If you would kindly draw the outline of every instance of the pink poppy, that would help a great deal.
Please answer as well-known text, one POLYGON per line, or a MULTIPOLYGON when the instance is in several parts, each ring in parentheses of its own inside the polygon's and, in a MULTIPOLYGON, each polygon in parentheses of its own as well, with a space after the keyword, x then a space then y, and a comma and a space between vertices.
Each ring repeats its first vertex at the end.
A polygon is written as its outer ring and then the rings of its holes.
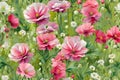
POLYGON ((100 14, 96 8, 87 7, 83 7, 81 11, 82 14, 87 17, 92 16, 96 14, 100 14))
POLYGON ((70 4, 71 6, 70 2, 69 2, 65 0, 62 1, 58 0, 52 0, 48 2, 48 5, 51 11, 60 12, 65 12, 69 7, 70 9, 70 4))
POLYGON ((81 0, 77 0, 77 4, 81 4, 83 2, 81 0))
POLYGON ((101 15, 96 8, 87 7, 83 7, 81 11, 81 13, 85 16, 87 17, 84 19, 84 22, 88 22, 92 24, 93 24, 97 21, 98 21, 101 16, 101 15))
POLYGON ((19 25, 19 19, 17 17, 16 18, 14 14, 10 14, 8 17, 8 22, 11 24, 12 28, 17 28, 19 25))
POLYGON ((23 78, 25 76, 27 78, 31 78, 35 76, 35 70, 33 66, 29 63, 20 63, 17 69, 16 73, 22 76, 23 78))
POLYGON ((98 21, 101 16, 101 15, 98 11, 98 2, 95 0, 87 0, 83 5, 83 7, 81 11, 81 12, 85 17, 86 18, 82 21, 87 22, 93 24, 98 21))
POLYGON ((87 7, 98 8, 98 2, 95 0, 86 0, 86 1, 83 5, 83 7, 87 7))
POLYGON ((41 34, 37 36, 37 43, 39 47, 40 50, 47 50, 45 49, 49 50, 53 49, 58 43, 59 45, 59 41, 54 34, 50 33, 45 33, 47 34, 41 34))
POLYGON ((103 5, 105 2, 105 0, 100 0, 103 5))
POLYGON ((77 33, 82 34, 86 36, 92 35, 95 31, 94 27, 89 23, 85 23, 81 25, 76 29, 76 31, 77 33))
POLYGON ((53 74, 54 78, 53 80, 60 80, 60 79, 65 77, 66 75, 66 67, 65 63, 62 62, 54 59, 52 59, 52 68, 51 73, 53 74))
POLYGON ((44 4, 40 3, 34 3, 30 5, 25 9, 27 10, 24 10, 24 16, 27 21, 32 23, 43 24, 44 24, 48 23, 49 19, 49 15, 48 11, 49 11, 48 7, 44 4))
POLYGON ((33 55, 30 51, 29 53, 29 48, 27 44, 23 43, 18 43, 14 45, 11 49, 11 54, 9 54, 9 58, 14 61, 17 62, 21 62, 19 63, 24 62, 29 62, 30 58, 31 59, 33 55))
POLYGON ((53 32, 57 30, 58 28, 58 24, 54 22, 49 22, 48 24, 44 25, 39 25, 39 27, 37 29, 37 33, 39 34, 43 34, 53 32))
POLYGON ((100 30, 96 30, 96 42, 101 43, 106 43, 107 39, 107 35, 103 32, 100 30))
POLYGON ((81 57, 85 56, 85 53, 89 50, 84 46, 86 46, 86 42, 84 40, 80 40, 79 36, 76 36, 72 37, 66 37, 63 44, 61 52, 64 53, 65 58, 67 59, 79 61, 81 57))
POLYGON ((98 13, 96 14, 95 14, 91 16, 86 17, 83 21, 84 22, 93 24, 99 20, 101 16, 101 15, 102 14, 98 13))
POLYGON ((110 30, 107 31, 107 36, 109 40, 111 38, 112 39, 117 43, 119 43, 120 41, 120 31, 118 27, 117 26, 113 26, 110 30))
POLYGON ((63 55, 65 54, 60 51, 55 58, 55 60, 62 61, 66 60, 65 56, 63 55))

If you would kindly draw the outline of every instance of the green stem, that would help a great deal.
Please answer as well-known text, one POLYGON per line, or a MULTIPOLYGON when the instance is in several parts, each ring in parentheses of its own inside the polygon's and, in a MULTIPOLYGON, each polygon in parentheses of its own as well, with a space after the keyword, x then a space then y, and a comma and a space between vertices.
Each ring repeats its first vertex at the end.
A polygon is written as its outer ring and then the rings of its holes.
POLYGON ((59 26, 59 33, 63 32, 62 31, 62 13, 58 13, 57 15, 57 19, 59 26))

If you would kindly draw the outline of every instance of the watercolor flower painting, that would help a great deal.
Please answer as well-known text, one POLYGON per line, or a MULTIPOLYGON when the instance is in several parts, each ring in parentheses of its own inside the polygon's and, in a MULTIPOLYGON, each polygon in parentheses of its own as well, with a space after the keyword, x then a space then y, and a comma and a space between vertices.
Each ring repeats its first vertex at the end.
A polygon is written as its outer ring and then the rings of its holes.
POLYGON ((120 22, 120 0, 0 0, 0 80, 120 80, 120 22))

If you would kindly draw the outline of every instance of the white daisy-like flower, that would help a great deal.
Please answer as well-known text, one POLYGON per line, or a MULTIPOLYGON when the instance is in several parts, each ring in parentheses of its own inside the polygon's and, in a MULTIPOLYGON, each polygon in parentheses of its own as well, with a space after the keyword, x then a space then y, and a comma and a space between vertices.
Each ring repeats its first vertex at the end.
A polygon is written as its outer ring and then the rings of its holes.
POLYGON ((100 77, 98 73, 94 72, 90 74, 91 78, 92 78, 96 80, 100 80, 100 77))
POLYGON ((91 65, 90 67, 89 65, 90 70, 94 70, 93 71, 95 70, 95 66, 91 65))
POLYGON ((115 8, 115 9, 119 14, 120 12, 120 4, 119 2, 115 8))
POLYGON ((113 59, 117 56, 114 54, 109 54, 109 56, 107 56, 111 59, 113 59))
POLYGON ((26 35, 26 31, 24 30, 20 30, 19 33, 19 35, 25 36, 26 35))
POLYGON ((74 13, 74 15, 78 15, 79 14, 78 10, 75 10, 74 13))
POLYGON ((71 27, 75 28, 76 26, 77 28, 77 23, 74 21, 71 22, 71 27))
POLYGON ((63 33, 60 33, 61 38, 62 37, 65 37, 66 35, 66 34, 62 32, 63 33))
POLYGON ((56 48, 61 49, 62 47, 61 43, 60 45, 59 43, 57 46, 56 44, 56 48))
POLYGON ((9 80, 9 76, 7 75, 2 75, 1 78, 1 80, 9 80))
POLYGON ((104 60, 101 59, 97 61, 98 64, 103 65, 104 65, 104 60))
POLYGON ((114 61, 115 60, 111 59, 110 58, 109 63, 113 63, 114 61))
POLYGON ((10 12, 10 8, 12 8, 5 2, 0 2, 0 12, 6 14, 8 14, 10 12))

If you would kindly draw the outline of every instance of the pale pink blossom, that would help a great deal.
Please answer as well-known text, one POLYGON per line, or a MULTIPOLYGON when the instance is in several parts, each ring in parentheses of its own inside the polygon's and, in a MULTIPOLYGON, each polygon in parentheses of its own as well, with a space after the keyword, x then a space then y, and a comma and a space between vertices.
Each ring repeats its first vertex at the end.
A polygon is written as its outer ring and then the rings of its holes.
POLYGON ((29 51, 29 48, 27 44, 23 43, 16 43, 11 49, 11 53, 9 54, 9 58, 14 61, 17 62, 21 62, 19 63, 24 62, 30 62, 28 61, 32 58, 33 54, 29 51))
POLYGON ((27 78, 31 78, 35 76, 35 70, 33 66, 29 63, 20 63, 17 69, 16 73, 22 76, 23 78, 25 76, 27 78))
POLYGON ((94 26, 93 26, 89 23, 85 23, 83 24, 78 27, 77 27, 76 31, 79 35, 80 34, 87 36, 92 35, 95 31, 94 26))
POLYGON ((65 63, 62 62, 58 60, 54 59, 52 59, 52 68, 51 73, 53 76, 53 80, 60 80, 60 79, 65 77, 66 75, 66 67, 65 63))
POLYGON ((49 10, 47 6, 45 4, 41 3, 33 3, 27 7, 25 11, 24 9, 24 13, 23 11, 25 19, 29 22, 32 23, 36 23, 42 25, 40 24, 44 24, 48 23, 49 19, 49 15, 50 16, 48 12, 49 10))
POLYGON ((39 34, 43 34, 53 32, 57 30, 58 28, 58 24, 54 22, 49 22, 48 24, 44 25, 39 25, 39 27, 37 27, 37 33, 39 34))
POLYGON ((58 0, 52 0, 48 2, 48 5, 51 11, 60 12, 65 12, 69 7, 70 9, 70 4, 71 6, 70 2, 69 2, 65 0, 62 1, 58 0))
POLYGON ((53 49, 58 43, 59 45, 59 41, 54 34, 50 33, 45 33, 47 34, 41 34, 37 36, 37 43, 39 47, 39 50, 47 50, 45 49, 49 50, 53 49))
POLYGON ((75 36, 73 37, 67 37, 65 38, 61 52, 64 53, 65 58, 67 59, 79 61, 81 57, 84 57, 86 52, 89 50, 86 48, 86 42, 84 40, 80 40, 79 36, 75 36))

